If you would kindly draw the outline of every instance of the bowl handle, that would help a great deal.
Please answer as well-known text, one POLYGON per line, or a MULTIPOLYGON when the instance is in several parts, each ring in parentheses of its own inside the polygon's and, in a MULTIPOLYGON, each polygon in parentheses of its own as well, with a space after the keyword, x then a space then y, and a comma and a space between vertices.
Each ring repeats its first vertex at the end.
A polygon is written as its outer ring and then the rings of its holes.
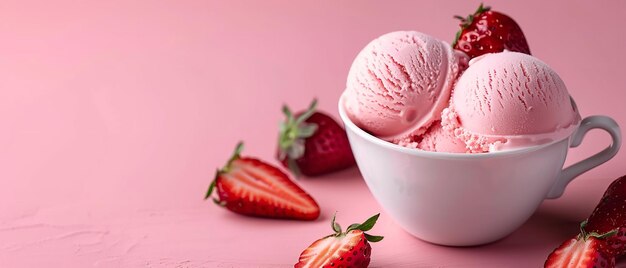
POLYGON ((580 145, 586 133, 592 129, 598 128, 606 131, 611 135, 612 143, 606 148, 590 157, 568 167, 561 172, 558 179, 547 196, 547 199, 554 199, 560 197, 563 193, 567 185, 575 178, 587 171, 609 160, 616 155, 621 145, 621 132, 619 126, 612 118, 605 116, 590 116, 584 119, 583 119, 580 126, 571 137, 570 149, 580 145))

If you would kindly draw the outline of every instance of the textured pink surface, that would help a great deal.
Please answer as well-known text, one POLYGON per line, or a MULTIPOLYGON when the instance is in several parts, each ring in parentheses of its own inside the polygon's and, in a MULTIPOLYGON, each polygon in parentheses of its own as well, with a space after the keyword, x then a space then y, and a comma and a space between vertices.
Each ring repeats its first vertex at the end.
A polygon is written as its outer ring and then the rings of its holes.
POLYGON ((467 59, 463 53, 454 53, 450 45, 424 33, 412 31, 397 31, 384 34, 368 43, 356 57, 349 70, 346 85, 346 111, 356 125, 365 130, 386 140, 397 142, 413 135, 422 135, 433 121, 437 120, 441 112, 447 105, 452 87, 459 73, 459 58, 467 59))
MULTIPOLYGON (((429 1, 419 2, 405 1, 386 7, 383 2, 365 3, 326 1, 319 3, 212 1, 62 1, 3 1, 0 5, 0 59, 0 186, 0 266, 5 267, 215 267, 287 267, 295 262, 302 248, 329 231, 330 216, 337 210, 340 222, 347 224, 362 220, 380 210, 355 169, 316 179, 301 179, 301 183, 319 202, 323 212, 320 220, 306 223, 243 218, 201 201, 215 168, 224 162, 239 139, 247 141, 246 152, 271 160, 274 153, 281 104, 285 102, 294 107, 306 107, 312 97, 319 97, 321 108, 336 116, 336 101, 344 88, 350 64, 363 45, 384 32, 415 29, 449 41, 457 28, 450 15, 470 13, 477 3, 429 1)), ((621 26, 626 13, 625 1, 604 2, 601 11, 590 11, 588 1, 546 2, 495 1, 488 3, 513 16, 523 28, 534 54, 555 69, 568 86, 583 116, 604 113, 626 126, 624 66, 626 55, 614 51, 626 46, 626 37, 621 26)), ((387 237, 373 248, 372 267, 539 267, 551 249, 577 231, 577 223, 588 215, 610 181, 625 172, 626 153, 622 151, 611 161, 573 181, 561 199, 546 202, 522 228, 504 240, 483 247, 455 248, 435 246, 410 237, 383 213, 373 232, 387 237)), ((582 159, 608 145, 608 135, 591 131, 583 145, 570 151, 567 164, 582 159)))
POLYGON ((539 59, 525 54, 513 52, 504 52, 485 55, 471 60, 468 68, 457 81, 448 110, 444 111, 442 123, 446 129, 454 129, 455 136, 464 141, 471 152, 486 152, 498 150, 521 148, 564 139, 573 133, 580 121, 580 116, 564 83, 556 72, 539 59))
POLYGON ((442 152, 465 153, 467 150, 465 142, 454 135, 454 129, 448 128, 444 129, 440 121, 436 121, 428 130, 427 133, 422 136, 421 140, 417 144, 417 148, 428 151, 442 152))
POLYGON ((570 99, 567 88, 557 73, 539 59, 525 54, 514 52, 501 52, 503 53, 488 54, 483 57, 472 60, 469 67, 456 84, 451 104, 455 108, 461 122, 466 130, 486 135, 526 135, 550 133, 575 124, 579 117, 570 99))

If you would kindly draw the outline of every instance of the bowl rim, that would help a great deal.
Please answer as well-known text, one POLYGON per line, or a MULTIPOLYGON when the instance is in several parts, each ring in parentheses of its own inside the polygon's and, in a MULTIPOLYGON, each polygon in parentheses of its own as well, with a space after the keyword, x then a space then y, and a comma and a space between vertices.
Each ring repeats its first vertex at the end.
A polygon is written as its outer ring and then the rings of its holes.
POLYGON ((409 148, 392 143, 379 138, 365 131, 354 124, 347 115, 344 108, 343 101, 345 95, 345 91, 343 91, 339 99, 338 104, 339 115, 344 124, 346 131, 351 131, 369 142, 388 149, 416 156, 431 158, 466 159, 479 159, 512 156, 533 152, 553 145, 568 140, 568 148, 570 143, 569 140, 579 127, 580 121, 573 132, 565 138, 542 144, 521 148, 485 153, 474 153, 476 154, 464 153, 438 152, 426 151, 418 149, 409 148))

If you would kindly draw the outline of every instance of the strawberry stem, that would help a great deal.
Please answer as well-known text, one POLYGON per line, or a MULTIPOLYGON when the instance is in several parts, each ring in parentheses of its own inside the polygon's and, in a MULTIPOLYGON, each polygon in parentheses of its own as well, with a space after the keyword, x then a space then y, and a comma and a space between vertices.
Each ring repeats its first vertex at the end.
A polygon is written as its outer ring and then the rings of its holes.
POLYGON ((236 146, 232 156, 229 159, 227 163, 220 171, 220 172, 224 173, 229 171, 231 167, 233 161, 241 157, 240 156, 240 155, 244 147, 244 145, 242 141, 240 141, 236 146))
POLYGON ((367 241, 372 242, 378 242, 380 241, 385 237, 381 236, 376 236, 370 235, 366 233, 364 233, 365 238, 366 236, 367 241))
POLYGON ((336 235, 340 235, 342 234, 342 230, 340 225, 335 221, 336 217, 336 212, 335 212, 332 219, 331 224, 332 229, 336 232, 336 235))
POLYGON ((462 31, 468 27, 473 23, 474 18, 485 12, 489 11, 491 7, 487 6, 484 6, 482 2, 477 9, 473 14, 469 14, 467 17, 463 17, 458 15, 453 16, 453 18, 458 19, 462 22, 461 23, 460 25, 461 29, 457 32, 454 40, 452 43, 452 47, 456 46, 462 34, 462 31))
POLYGON ((218 200, 220 199, 214 198, 212 199, 215 204, 219 206, 224 207, 226 204, 226 202, 222 201, 218 200))
POLYGON ((599 239, 604 239, 611 236, 615 235, 618 231, 618 229, 615 229, 613 230, 603 234, 598 234, 594 232, 591 233, 591 235, 592 235, 599 239))
POLYGON ((587 220, 584 221, 580 223, 580 235, 585 241, 590 237, 594 237, 598 239, 604 239, 611 236, 615 235, 618 231, 618 228, 615 229, 602 234, 600 234, 594 231, 594 232, 587 233, 585 229, 585 228, 587 224, 587 220))
POLYGON ((580 223, 580 234, 585 240, 587 236, 587 234, 585 228, 587 224, 587 220, 586 220, 580 223))
POLYGON ((489 11, 492 8, 489 6, 485 6, 483 5, 485 4, 481 3, 478 8, 474 14, 477 15, 482 13, 485 12, 489 11))
POLYGON ((363 231, 367 231, 371 230, 377 221, 380 215, 380 213, 377 214, 369 218, 364 222, 360 225, 359 224, 358 229, 363 231))
POLYGON ((283 114, 285 115, 287 119, 289 123, 292 123, 290 122, 289 121, 292 120, 293 120, 293 116, 288 106, 287 105, 283 105, 282 110, 283 114))
POLYGON ((287 106, 283 106, 283 112, 287 119, 281 123, 278 145, 279 149, 279 158, 281 161, 287 159, 287 166, 298 178, 300 172, 294 160, 301 158, 304 154, 305 146, 305 139, 314 135, 319 127, 316 124, 304 122, 308 119, 316 112, 317 103, 317 99, 313 99, 306 111, 296 118, 293 115, 287 106))
POLYGON ((301 176, 301 172, 294 158, 287 157, 287 162, 288 168, 293 174, 296 178, 299 178, 301 176))
POLYGON ((309 108, 302 114, 296 119, 296 124, 298 125, 302 123, 315 113, 317 104, 317 99, 314 98, 309 106, 309 108))
MULTIPOLYGON (((379 213, 375 215, 367 219, 367 220, 360 224, 354 223, 356 224, 352 224, 346 229, 345 233, 341 233, 341 232, 334 234, 337 236, 342 234, 346 234, 351 231, 355 230, 359 230, 364 232, 367 231, 371 230, 377 221, 380 215, 380 213, 379 213)), ((364 233, 364 235, 369 242, 376 242, 380 241, 385 237, 381 236, 377 236, 371 235, 364 233)), ((333 231, 334 229, 337 233, 337 228, 340 232, 341 231, 340 227, 336 228, 335 227, 335 216, 334 214, 332 221, 333 231)))
POLYGON ((454 15, 453 18, 461 20, 463 22, 465 19, 466 18, 459 15, 454 15))
MULTIPOLYGON (((236 146, 232 156, 230 157, 225 166, 221 169, 217 169, 214 178, 210 184, 204 199, 208 199, 211 195, 216 185, 216 183, 217 179, 220 174, 228 172, 230 170, 233 161, 239 158, 244 146, 242 141, 240 141, 236 146)), ((222 202, 217 199, 214 199, 214 202, 218 203, 222 202)))
POLYGON ((455 36, 455 38, 451 46, 454 48, 457 44, 461 36, 462 32, 462 30, 461 30, 457 31, 457 32, 455 36))
POLYGON ((213 180, 209 186, 209 187, 204 199, 206 200, 207 199, 210 197, 213 191, 216 184, 216 180, 220 173, 220 171, 221 170, 217 169, 213 180))

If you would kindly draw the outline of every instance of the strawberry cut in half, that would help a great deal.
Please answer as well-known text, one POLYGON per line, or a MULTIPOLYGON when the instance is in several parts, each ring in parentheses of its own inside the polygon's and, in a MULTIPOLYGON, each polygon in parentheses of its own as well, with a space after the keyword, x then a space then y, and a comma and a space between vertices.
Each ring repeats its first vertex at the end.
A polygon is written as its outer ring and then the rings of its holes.
POLYGON ((285 121, 281 122, 277 153, 277 157, 279 161, 296 175, 315 176, 321 175, 351 167, 356 163, 345 131, 335 120, 326 114, 316 110, 317 101, 313 100, 309 108, 305 111, 299 113, 294 116, 291 111, 287 106, 283 106, 283 112, 286 117, 285 121))
POLYGON ((313 198, 295 183, 281 170, 256 158, 239 156, 243 148, 243 143, 239 143, 233 155, 222 169, 217 170, 215 178, 210 185, 205 197, 206 200, 211 197, 215 189, 217 189, 217 196, 212 199, 217 204, 224 207, 233 212, 244 215, 271 218, 302 220, 314 220, 318 218, 320 213, 320 208, 313 198))
POLYGON ((585 227, 585 231, 591 233, 591 232, 602 233, 608 232, 617 229, 617 234, 606 239, 607 253, 612 256, 623 256, 626 252, 626 176, 622 176, 611 183, 603 195, 600 201, 588 219, 585 227))
POLYGON ((479 7, 474 13, 466 17, 456 16, 454 17, 461 20, 460 26, 461 28, 457 33, 454 41, 452 45, 455 49, 465 52, 470 58, 474 58, 484 54, 501 52, 507 50, 531 55, 527 41, 519 25, 510 17, 502 13, 495 11, 491 11, 489 7, 484 7, 482 2, 479 7))
POLYGON ((335 222, 335 215, 331 222, 331 227, 335 233, 320 239, 314 242, 300 254, 299 261, 293 266, 297 268, 320 267, 350 267, 359 268, 368 266, 371 259, 371 246, 369 242, 376 242, 381 241, 384 237, 370 235, 364 232, 370 230, 375 224, 380 214, 376 214, 360 224, 352 224, 343 232, 340 225, 335 222))
POLYGON ((581 233, 575 237, 568 240, 562 244, 550 254, 544 265, 545 268, 608 268, 615 267, 615 258, 611 256, 605 251, 606 239, 614 235, 617 230, 602 234, 595 233, 586 233, 584 229, 586 222, 581 223, 581 233))

